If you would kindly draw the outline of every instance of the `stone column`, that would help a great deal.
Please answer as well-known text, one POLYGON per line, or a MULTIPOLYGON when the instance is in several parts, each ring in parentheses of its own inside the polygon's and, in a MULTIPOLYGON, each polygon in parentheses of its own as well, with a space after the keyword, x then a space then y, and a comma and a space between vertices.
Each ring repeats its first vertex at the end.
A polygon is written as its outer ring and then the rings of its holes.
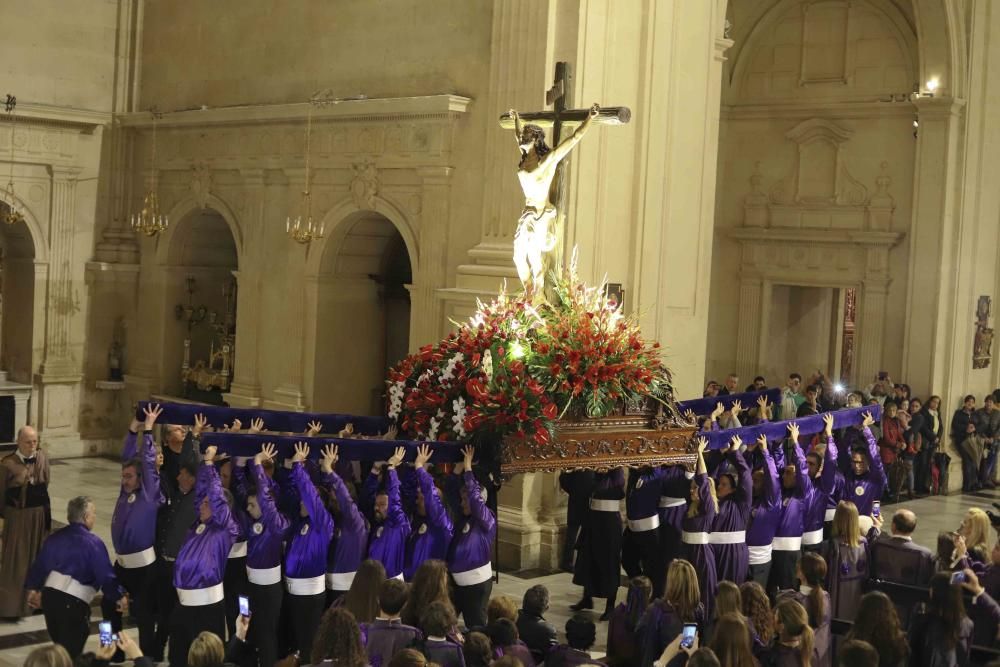
POLYGON ((260 169, 241 170, 245 190, 246 214, 246 223, 243 227, 242 251, 240 270, 233 273, 237 281, 237 295, 234 376, 229 392, 224 395, 227 402, 236 407, 259 407, 261 392, 258 369, 261 289, 260 276, 263 263, 260 256, 264 245, 259 239, 266 223, 264 211, 265 203, 264 171, 260 169))
MULTIPOLYGON (((278 384, 271 393, 271 397, 263 400, 262 405, 265 409, 288 410, 302 411, 306 408, 303 375, 305 359, 303 335, 293 335, 284 339, 281 346, 273 350, 274 354, 280 357, 282 370, 278 384)), ((306 287, 305 274, 306 258, 312 244, 298 244, 285 237, 284 241, 288 244, 288 260, 285 268, 286 296, 282 313, 283 321, 291 323, 304 322, 306 287)), ((287 193, 301 192, 305 184, 305 168, 287 168, 283 170, 288 179, 287 193)))
POLYGON ((409 349, 412 353, 423 345, 438 341, 443 333, 442 326, 441 304, 436 292, 440 285, 444 285, 447 279, 446 268, 447 243, 442 241, 449 237, 446 231, 449 218, 449 206, 451 167, 421 167, 417 170, 422 182, 422 189, 418 247, 415 252, 419 265, 412 266, 413 283, 409 291, 411 297, 409 349))
POLYGON ((885 314, 888 297, 889 282, 888 278, 866 278, 860 290, 855 338, 855 362, 852 371, 853 380, 860 386, 864 386, 872 380, 882 368, 883 351, 885 327, 885 314))
MULTIPOLYGON (((77 416, 79 400, 79 384, 82 377, 81 359, 83 342, 74 339, 74 318, 79 314, 79 294, 74 285, 75 261, 73 249, 74 242, 76 179, 81 169, 74 167, 51 166, 50 170, 52 179, 52 198, 50 220, 50 260, 51 270, 46 289, 47 304, 43 360, 39 370, 40 430, 44 435, 49 451, 56 455, 80 455, 77 416)), ((35 285, 37 290, 46 283, 35 285)))
POLYGON ((736 371, 741 377, 750 378, 757 373, 762 361, 761 347, 764 340, 763 331, 765 325, 763 319, 763 305, 770 297, 764 295, 765 286, 763 281, 756 277, 744 276, 740 282, 740 288, 738 318, 738 331, 736 355, 737 364, 736 371))

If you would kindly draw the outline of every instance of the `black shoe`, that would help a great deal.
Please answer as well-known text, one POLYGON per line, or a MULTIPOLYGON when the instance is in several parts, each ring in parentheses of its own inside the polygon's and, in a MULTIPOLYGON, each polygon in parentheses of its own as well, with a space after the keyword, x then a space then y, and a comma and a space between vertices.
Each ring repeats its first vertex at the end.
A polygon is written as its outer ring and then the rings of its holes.
POLYGON ((576 611, 589 610, 593 609, 593 601, 591 597, 584 597, 581 601, 569 607, 572 611, 576 611))

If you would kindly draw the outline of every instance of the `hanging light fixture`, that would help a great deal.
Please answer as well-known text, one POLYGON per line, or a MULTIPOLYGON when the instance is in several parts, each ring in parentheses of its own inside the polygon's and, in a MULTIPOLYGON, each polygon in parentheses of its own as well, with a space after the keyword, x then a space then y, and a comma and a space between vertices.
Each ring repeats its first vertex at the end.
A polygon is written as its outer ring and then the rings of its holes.
POLYGON ((301 202, 301 214, 293 217, 289 215, 286 219, 286 232, 291 239, 301 244, 307 244, 314 240, 322 239, 324 235, 325 223, 315 224, 311 214, 311 198, 310 185, 311 121, 314 102, 310 100, 307 116, 305 164, 305 179, 301 202))
POLYGON ((7 209, 2 216, 3 222, 8 225, 12 225, 24 220, 24 216, 14 190, 13 180, 14 162, 14 143, 16 119, 14 112, 17 98, 7 93, 5 103, 5 111, 8 115, 11 128, 10 136, 9 179, 4 192, 4 198, 7 204, 7 209))
POLYGON ((131 214, 130 227, 134 232, 141 233, 148 237, 153 237, 167 229, 169 223, 168 216, 160 213, 158 200, 157 189, 156 153, 157 143, 157 122, 161 114, 155 107, 150 110, 153 118, 152 143, 150 166, 150 179, 149 188, 143 198, 142 208, 139 213, 131 214))

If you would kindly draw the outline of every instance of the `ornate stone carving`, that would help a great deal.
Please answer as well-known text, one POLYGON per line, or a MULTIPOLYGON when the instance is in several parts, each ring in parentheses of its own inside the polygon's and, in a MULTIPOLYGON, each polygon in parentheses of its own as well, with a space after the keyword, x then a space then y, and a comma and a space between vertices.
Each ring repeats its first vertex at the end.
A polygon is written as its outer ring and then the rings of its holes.
POLYGON ((212 183, 212 173, 210 165, 204 161, 198 161, 193 164, 191 168, 192 172, 190 186, 196 201, 199 205, 203 209, 208 207, 208 199, 211 193, 212 183))
POLYGON ((355 205, 361 209, 372 210, 376 208, 376 198, 379 188, 379 179, 374 160, 369 157, 364 157, 361 162, 352 164, 354 175, 349 187, 355 205))

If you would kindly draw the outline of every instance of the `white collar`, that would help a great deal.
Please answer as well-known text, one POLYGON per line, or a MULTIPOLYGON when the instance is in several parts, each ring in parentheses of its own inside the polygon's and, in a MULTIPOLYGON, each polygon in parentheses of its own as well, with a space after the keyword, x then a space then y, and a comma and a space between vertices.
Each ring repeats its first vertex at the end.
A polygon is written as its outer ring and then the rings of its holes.
MULTIPOLYGON (((29 457, 24 456, 18 448, 15 452, 23 464, 24 463, 25 463, 29 457)), ((30 457, 37 459, 38 452, 37 449, 33 457, 30 457)))
POLYGON ((898 539, 906 541, 912 542, 912 536, 906 535, 892 534, 892 537, 898 539))
POLYGON ((438 636, 434 636, 428 635, 427 638, 428 641, 434 641, 443 642, 447 641, 447 637, 438 636))
POLYGON ((803 584, 801 584, 798 591, 804 595, 809 595, 813 589, 813 587, 803 584))
POLYGON ((378 615, 376 620, 381 621, 392 623, 401 623, 401 617, 397 616, 393 617, 386 617, 382 615, 378 615))

